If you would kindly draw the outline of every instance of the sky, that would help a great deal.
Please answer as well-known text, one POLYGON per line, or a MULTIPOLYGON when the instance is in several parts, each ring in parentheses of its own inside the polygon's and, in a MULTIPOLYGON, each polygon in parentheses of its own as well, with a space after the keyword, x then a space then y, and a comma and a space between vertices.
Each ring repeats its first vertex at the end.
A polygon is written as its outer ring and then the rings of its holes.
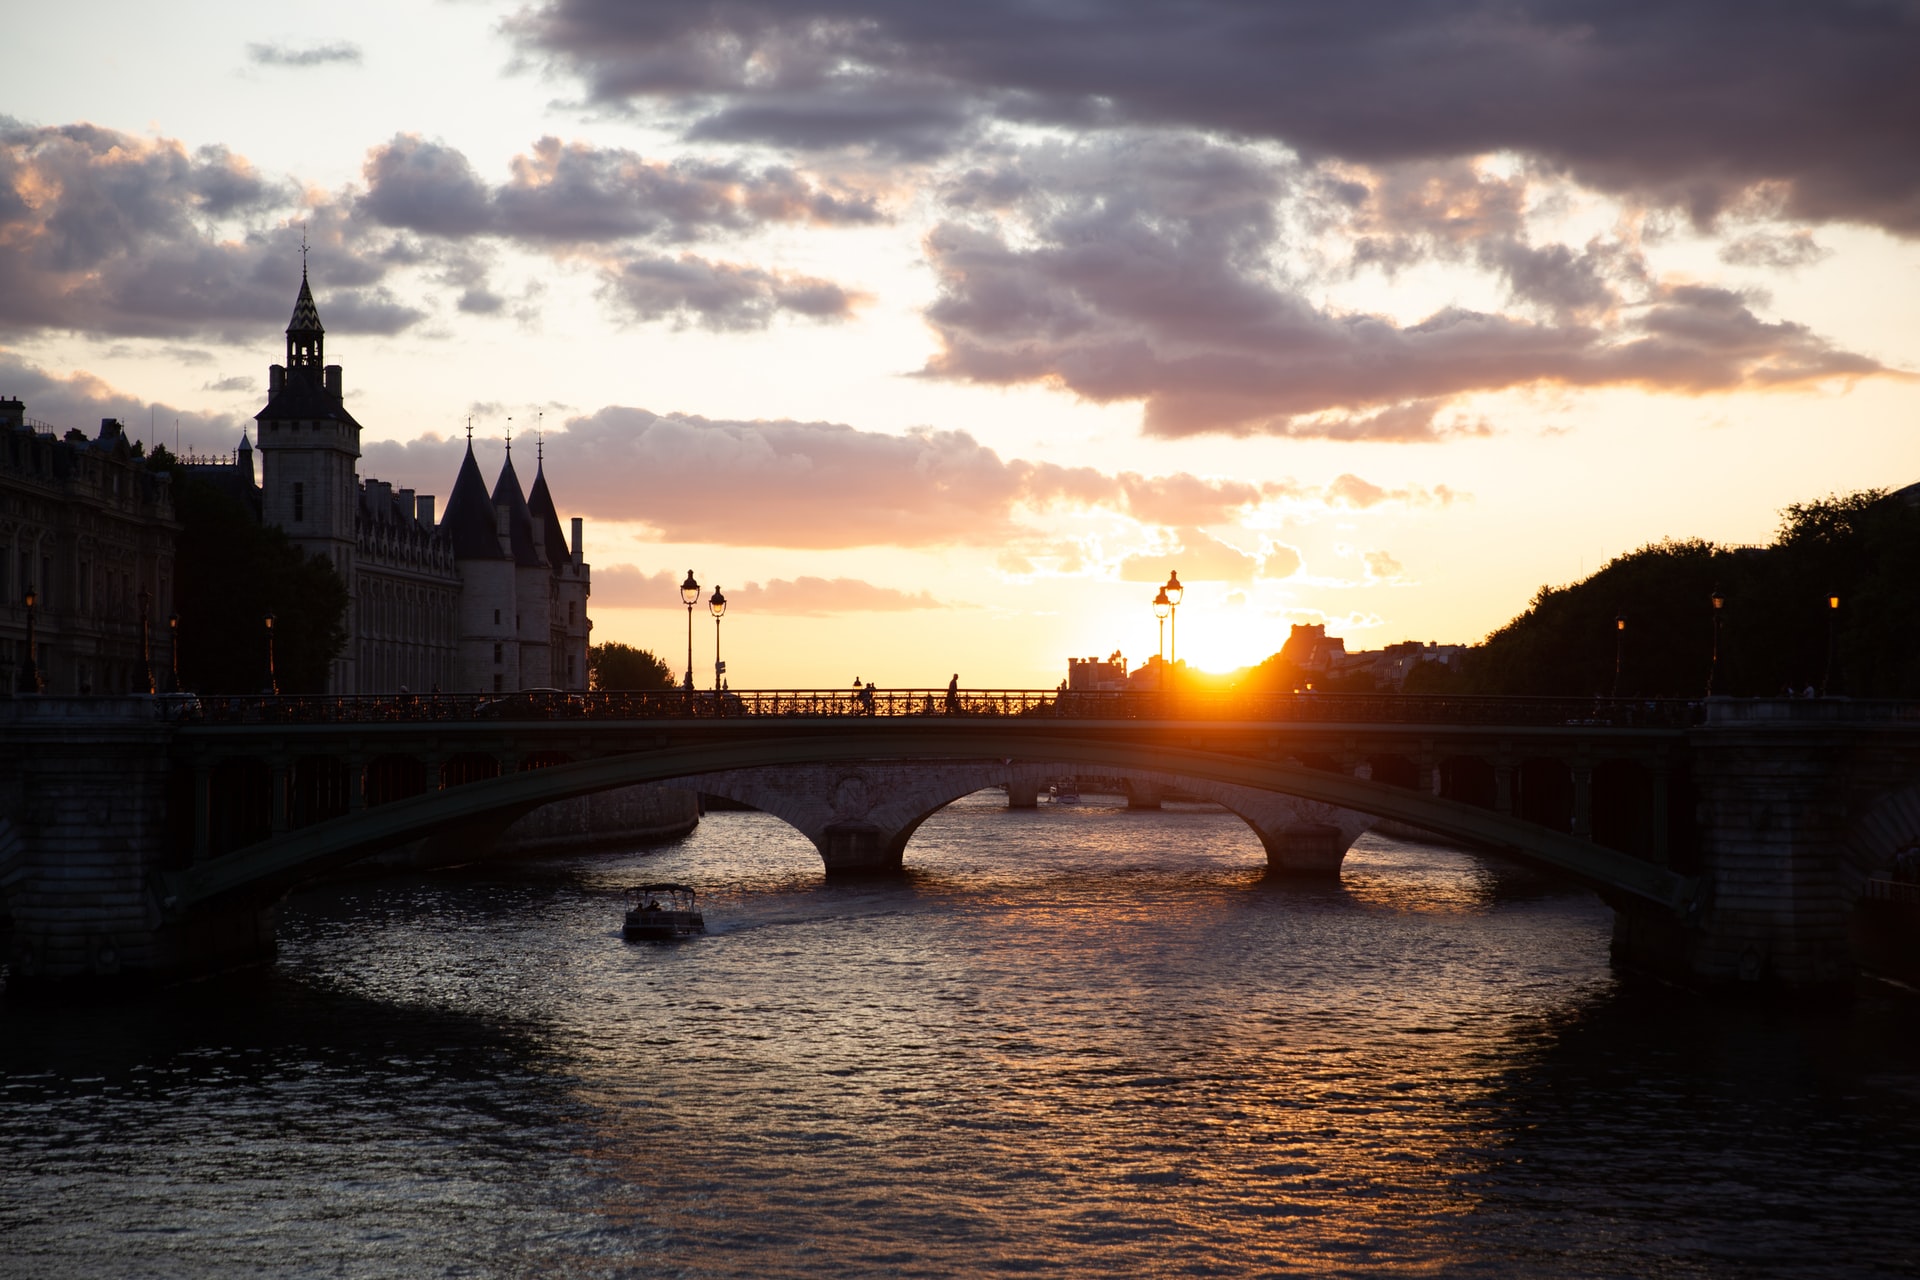
MULTIPOLYGON (((695 3, 676 0, 351 0, 299 10, 206 0, 168 6, 82 0, 0 16, 0 390, 61 431, 120 416, 138 437, 225 453, 261 406, 299 283, 303 236, 328 347, 364 433, 361 474, 446 498, 468 431, 490 480, 510 435, 520 475, 538 448, 562 516, 586 517, 595 639, 649 647, 679 671, 690 642, 676 587, 688 569, 730 600, 721 634, 732 686, 1053 686, 1071 657, 1155 654, 1154 588, 1179 571, 1178 657, 1216 671, 1259 661, 1309 622, 1363 650, 1404 640, 1476 642, 1555 586, 1661 537, 1765 543, 1787 503, 1920 480, 1920 76, 1920 11, 1913 4, 1519 0, 1330 5, 1282 0, 695 3)), ((703 608, 691 628, 695 678, 711 683, 713 623, 703 608)))

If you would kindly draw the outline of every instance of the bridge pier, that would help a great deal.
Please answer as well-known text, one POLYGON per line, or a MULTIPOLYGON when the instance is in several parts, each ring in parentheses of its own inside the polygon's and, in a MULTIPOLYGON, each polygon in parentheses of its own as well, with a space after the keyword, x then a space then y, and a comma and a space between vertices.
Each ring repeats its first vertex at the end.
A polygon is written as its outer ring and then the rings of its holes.
POLYGON ((1036 809, 1041 785, 1038 779, 1010 779, 1007 784, 1008 809, 1036 809))
POLYGON ((1163 808, 1165 788, 1153 782, 1130 777, 1127 781, 1127 809, 1134 810, 1156 811, 1163 808))

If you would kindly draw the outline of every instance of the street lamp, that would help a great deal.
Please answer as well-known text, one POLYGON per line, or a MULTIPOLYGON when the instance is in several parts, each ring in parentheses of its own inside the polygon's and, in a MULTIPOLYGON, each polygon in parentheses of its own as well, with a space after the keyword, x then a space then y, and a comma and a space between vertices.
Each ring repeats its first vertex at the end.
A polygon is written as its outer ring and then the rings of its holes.
POLYGON ((720 587, 717 584, 709 599, 708 605, 715 622, 715 689, 717 694, 720 690, 725 669, 724 663, 721 659, 720 630, 720 623, 727 606, 727 602, 720 587))
POLYGON ((691 622, 693 607, 699 600, 701 588, 694 576, 693 572, 690 568, 685 580, 681 585, 680 594, 687 610, 687 664, 684 679, 684 688, 690 692, 693 688, 693 680, 691 650, 691 622))
POLYGON ((1713 626, 1709 676, 1706 693, 1708 697, 1713 696, 1720 644, 1722 612, 1726 598, 1717 586, 1712 590, 1710 598, 1712 611, 1713 626))
POLYGON ((274 638, 275 615, 270 609, 263 618, 266 631, 269 672, 268 692, 276 697, 279 693, 274 638))
POLYGON ((141 660, 139 677, 143 691, 150 695, 155 692, 155 688, 151 658, 151 641, 150 622, 151 594, 144 585, 138 595, 140 614, 141 636, 141 660))
POLYGON ((1178 580, 1177 571, 1170 572, 1170 577, 1163 590, 1169 605, 1171 637, 1171 661, 1177 664, 1177 607, 1182 599, 1184 589, 1178 580))
POLYGON ((1831 594, 1827 599, 1829 619, 1826 666, 1821 687, 1821 693, 1823 697, 1829 693, 1831 688, 1836 642, 1837 614, 1841 600, 1837 594, 1831 594))
POLYGON ((1613 698, 1618 699, 1621 678, 1624 638, 1627 620, 1623 614, 1615 616, 1614 623, 1616 630, 1616 657, 1612 693, 1613 698))
POLYGON ((36 659, 36 616, 37 592, 30 584, 24 594, 24 603, 27 613, 26 656, 18 678, 18 691, 24 693, 40 693, 40 679, 36 659))
POLYGON ((1163 586, 1157 593, 1152 603, 1154 615, 1159 622, 1159 647, 1158 651, 1160 663, 1164 666, 1166 658, 1166 622, 1172 610, 1172 602, 1163 586))
POLYGON ((171 680, 170 692, 177 693, 181 692, 178 658, 178 633, 179 619, 177 613, 171 613, 168 620, 169 632, 169 645, 171 680))

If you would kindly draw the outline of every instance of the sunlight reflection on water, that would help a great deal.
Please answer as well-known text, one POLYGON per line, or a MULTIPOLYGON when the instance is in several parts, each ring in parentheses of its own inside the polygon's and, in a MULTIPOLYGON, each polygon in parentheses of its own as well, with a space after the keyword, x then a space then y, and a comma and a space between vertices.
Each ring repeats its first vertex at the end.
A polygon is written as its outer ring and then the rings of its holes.
POLYGON ((1234 817, 1198 806, 1135 814, 1102 801, 1016 813, 985 792, 934 816, 915 836, 902 880, 827 885, 811 844, 763 814, 715 813, 686 841, 659 851, 343 886, 305 895, 284 912, 277 972, 170 993, 139 1012, 7 1010, 0 1062, 0 1246, 32 1274, 415 1273, 699 1276, 1252 1273, 1889 1274, 1911 1255, 1916 1081, 1912 1006, 1871 1001, 1824 1021, 1621 989, 1605 965, 1610 914, 1589 895, 1458 852, 1366 836, 1337 885, 1270 880, 1257 839, 1234 817), (676 947, 629 946, 619 940, 620 889, 641 877, 700 885, 712 933, 676 947))

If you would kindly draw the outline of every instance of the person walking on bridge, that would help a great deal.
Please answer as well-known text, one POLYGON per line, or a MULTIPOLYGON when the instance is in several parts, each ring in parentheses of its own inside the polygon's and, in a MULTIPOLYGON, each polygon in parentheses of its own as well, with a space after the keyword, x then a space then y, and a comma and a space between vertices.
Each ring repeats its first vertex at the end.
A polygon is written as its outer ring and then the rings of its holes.
POLYGON ((958 714, 960 710, 960 702, 958 692, 958 680, 957 672, 951 677, 946 696, 946 713, 950 715, 958 714))

